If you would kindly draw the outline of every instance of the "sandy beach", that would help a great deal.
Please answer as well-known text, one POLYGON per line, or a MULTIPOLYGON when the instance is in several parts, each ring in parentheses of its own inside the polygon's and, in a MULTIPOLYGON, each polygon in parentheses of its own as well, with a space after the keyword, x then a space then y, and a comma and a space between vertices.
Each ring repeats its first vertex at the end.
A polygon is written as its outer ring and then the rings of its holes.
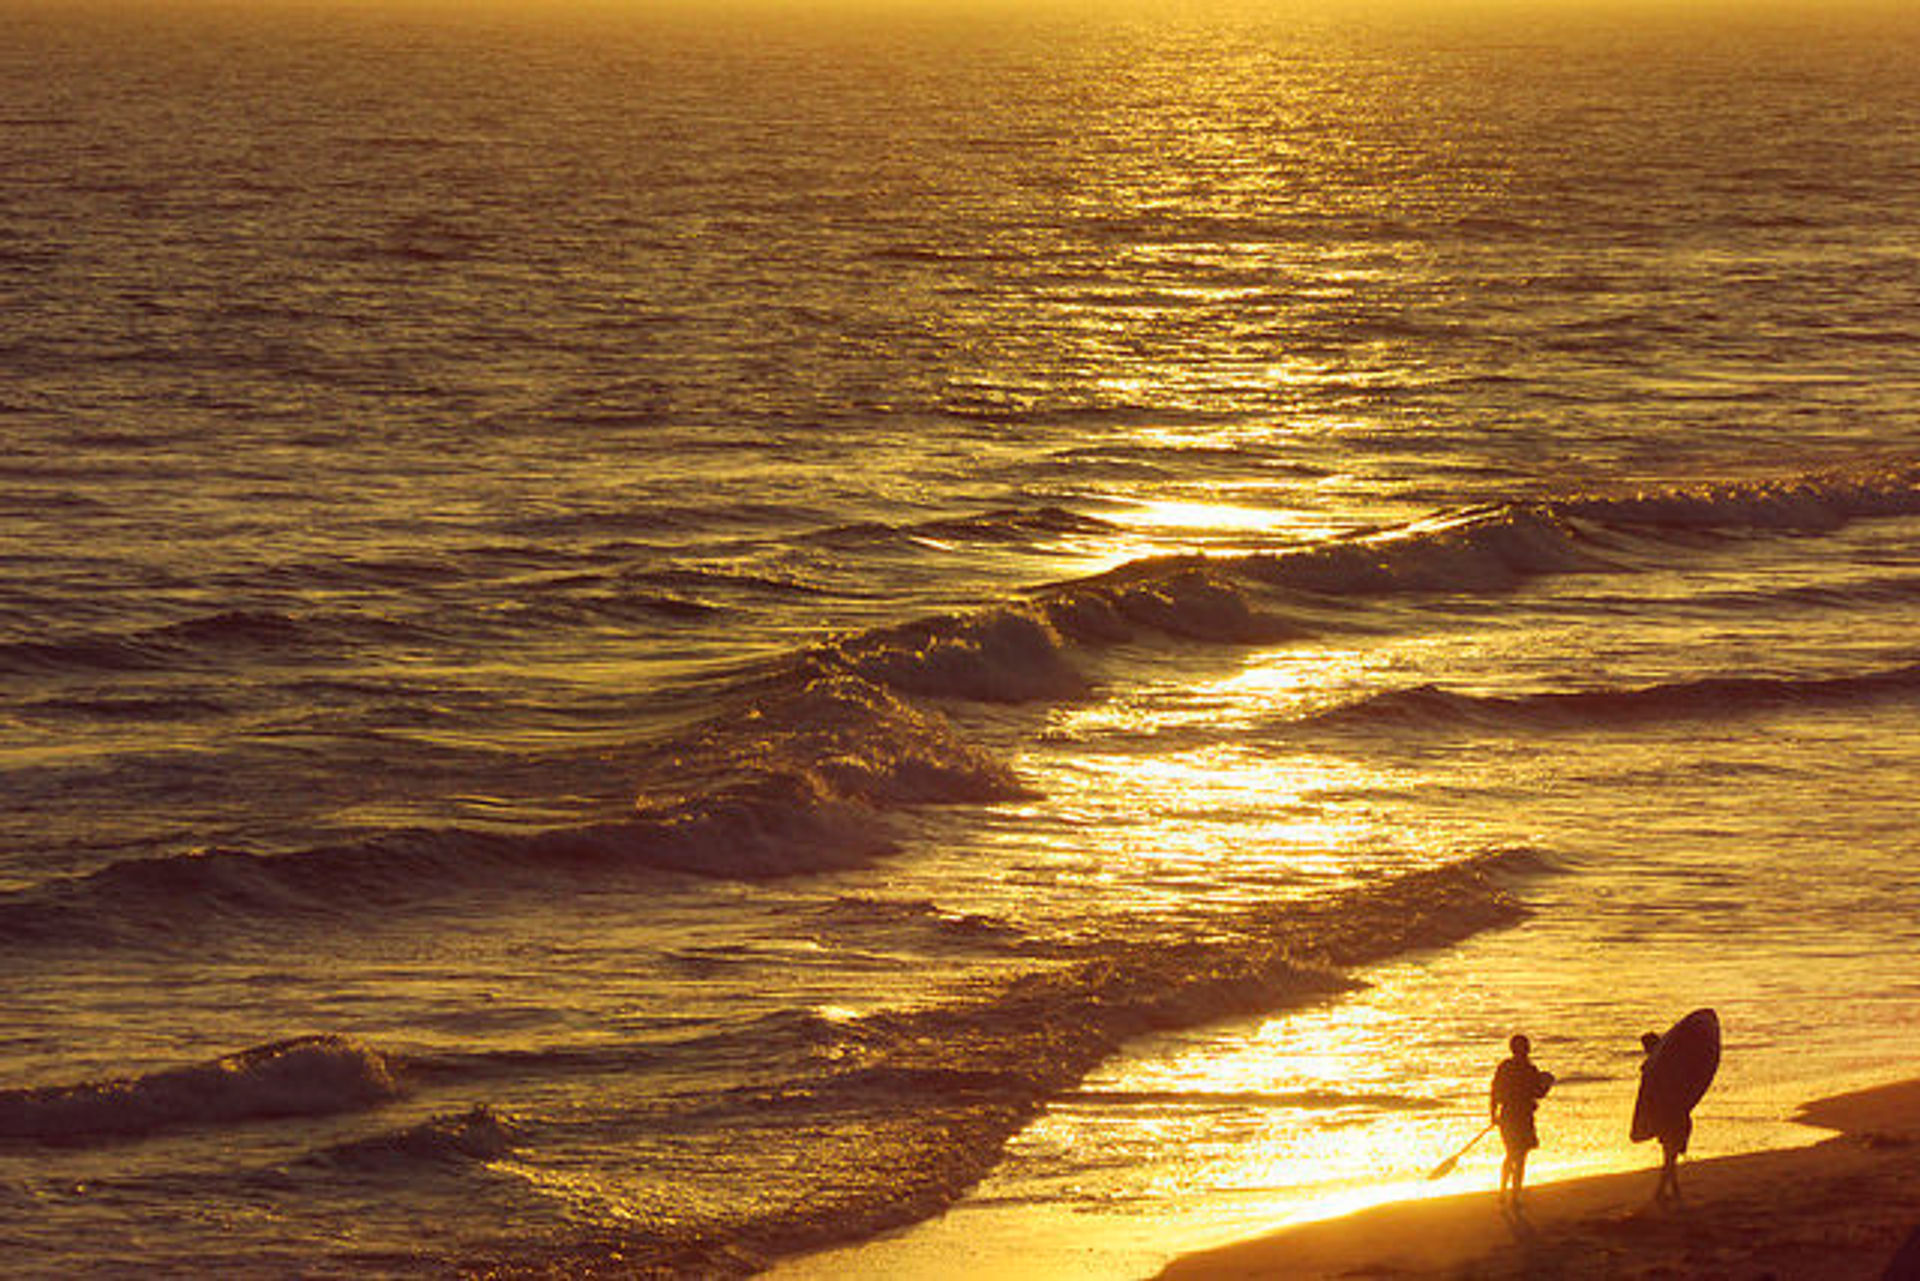
POLYGON ((1167 1281, 1225 1281, 1254 1278, 1771 1278, 1777 1281, 1848 1281, 1853 1278, 1920 1277, 1920 1262, 1901 1246, 1920 1226, 1920 1079, 1815 1101, 1796 1118, 1837 1133, 1813 1146, 1688 1163, 1682 1170, 1685 1203, 1676 1210, 1650 1206, 1654 1169, 1533 1186, 1518 1220, 1501 1214, 1493 1192, 1387 1205, 1338 1219, 1309 1224, 1178 1259, 1160 1275, 1167 1281))

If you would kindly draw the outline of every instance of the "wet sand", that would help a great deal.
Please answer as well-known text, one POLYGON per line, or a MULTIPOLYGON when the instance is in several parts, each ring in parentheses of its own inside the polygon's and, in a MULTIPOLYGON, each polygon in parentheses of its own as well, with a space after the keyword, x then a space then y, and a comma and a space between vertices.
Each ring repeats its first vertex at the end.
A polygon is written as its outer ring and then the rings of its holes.
MULTIPOLYGON (((1648 1169, 1530 1187, 1521 1216, 1503 1215, 1492 1192, 1389 1205, 1180 1258, 1160 1274, 1167 1281, 1224 1281, 1247 1278, 1538 1278, 1721 1278, 1830 1281, 1884 1277, 1908 1236, 1920 1228, 1920 1079, 1807 1104, 1796 1118, 1839 1133, 1813 1146, 1688 1163, 1682 1166, 1683 1205, 1674 1209, 1650 1205, 1659 1153, 1650 1144, 1648 1169)), ((1920 1281, 1920 1261, 1897 1275, 1920 1281)))

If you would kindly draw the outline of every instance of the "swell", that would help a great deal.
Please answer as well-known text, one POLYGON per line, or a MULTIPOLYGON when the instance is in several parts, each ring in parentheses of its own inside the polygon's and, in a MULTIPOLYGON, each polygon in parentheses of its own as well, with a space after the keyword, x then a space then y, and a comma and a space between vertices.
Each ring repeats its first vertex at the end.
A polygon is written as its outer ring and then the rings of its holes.
MULTIPOLYGON (((827 1173, 748 1217, 470 1261, 471 1271, 504 1276, 588 1273, 617 1264, 667 1273, 745 1273, 775 1256, 867 1237, 932 1216, 957 1200, 998 1162, 1008 1140, 1053 1099, 1069 1094, 1093 1067, 1135 1036, 1328 999, 1359 985, 1348 971, 1407 951, 1447 946, 1481 930, 1512 924, 1525 913, 1501 881, 1542 869, 1538 855, 1519 849, 1486 854, 1373 883, 1321 901, 1252 910, 1205 938, 1104 942, 1053 968, 1028 972, 972 999, 937 1007, 886 1011, 815 1031, 811 1070, 770 1085, 743 1087, 711 1102, 699 1123, 739 1133, 807 1134, 810 1168, 827 1173)), ((1347 1106, 1361 1100, 1298 1096, 1286 1106, 1347 1106)), ((1420 1100, 1364 1099, 1379 1106, 1419 1107, 1420 1100)))
POLYGON ((1809 677, 1712 677, 1639 686, 1505 696, 1473 695, 1427 685, 1377 694, 1309 717, 1307 724, 1342 728, 1436 729, 1458 726, 1520 726, 1539 729, 1600 727, 1704 718, 1716 720, 1786 708, 1835 707, 1920 697, 1920 662, 1843 676, 1809 677))
POLYGON ((322 614, 268 609, 214 611, 165 624, 42 637, 27 637, 0 642, 0 677, 226 671, 237 661, 282 666, 309 661, 343 666, 369 650, 427 646, 443 647, 451 640, 497 639, 512 643, 553 628, 705 622, 725 613, 728 606, 672 589, 660 590, 609 575, 547 583, 545 596, 460 616, 457 634, 446 630, 448 623, 409 620, 368 612, 322 614))
POLYGON ((149 672, 218 668, 237 657, 287 659, 346 653, 368 643, 388 644, 426 639, 430 632, 376 616, 320 617, 267 609, 214 611, 169 623, 125 630, 36 639, 17 639, 0 644, 0 674, 39 676, 64 673, 149 672))
MULTIPOLYGON (((210 610, 168 622, 50 635, 19 635, 0 641, 0 677, 219 669, 239 658, 276 662, 347 659, 371 647, 443 645, 453 638, 517 641, 546 629, 641 624, 712 623, 741 604, 829 596, 829 589, 792 576, 685 567, 648 570, 561 565, 523 582, 525 595, 430 623, 368 612, 257 608, 210 610)), ((1011 545, 1111 531, 1105 522, 1052 506, 1003 509, 900 526, 876 523, 825 528, 799 540, 850 549, 897 543, 966 543, 1011 545)), ((392 591, 435 586, 481 571, 481 551, 467 553, 474 564, 402 558, 305 566, 286 585, 301 590, 337 586, 392 591)), ((577 530, 521 531, 543 542, 573 537, 577 530)), ((599 538, 620 527, 618 522, 581 518, 599 538)))
POLYGON ((1095 535, 1112 532, 1114 526, 1098 518, 1055 505, 1027 508, 1000 508, 967 516, 947 517, 906 524, 872 521, 832 526, 805 536, 802 541, 843 548, 889 545, 917 541, 982 543, 987 544, 1023 544, 1070 535, 1095 535))

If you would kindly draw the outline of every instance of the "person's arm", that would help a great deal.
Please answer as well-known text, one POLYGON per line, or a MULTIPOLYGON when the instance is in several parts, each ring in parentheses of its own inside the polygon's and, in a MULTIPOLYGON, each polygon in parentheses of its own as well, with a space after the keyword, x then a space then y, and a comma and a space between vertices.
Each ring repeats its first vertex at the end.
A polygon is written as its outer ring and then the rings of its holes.
POLYGON ((1489 1088, 1489 1113, 1490 1123, 1497 1123, 1499 1119, 1500 1089, 1500 1073, 1497 1069, 1489 1088))

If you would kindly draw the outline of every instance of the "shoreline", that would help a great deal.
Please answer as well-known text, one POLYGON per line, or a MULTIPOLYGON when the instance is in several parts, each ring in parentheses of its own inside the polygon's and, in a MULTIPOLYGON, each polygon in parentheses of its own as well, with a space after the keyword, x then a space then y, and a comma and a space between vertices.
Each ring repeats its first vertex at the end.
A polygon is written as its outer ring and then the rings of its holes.
POLYGON ((1531 1186, 1519 1217, 1502 1214, 1493 1191, 1392 1202, 1348 1215, 1306 1223, 1177 1258, 1157 1275, 1164 1281, 1252 1281, 1256 1278, 1357 1278, 1716 1277, 1820 1281, 1882 1278, 1909 1235, 1920 1231, 1920 1078, 1819 1099, 1801 1106, 1793 1120, 1835 1133, 1810 1145, 1684 1162, 1681 1175, 1685 1203, 1675 1210, 1650 1205, 1658 1155, 1642 1170, 1581 1177, 1531 1186))

